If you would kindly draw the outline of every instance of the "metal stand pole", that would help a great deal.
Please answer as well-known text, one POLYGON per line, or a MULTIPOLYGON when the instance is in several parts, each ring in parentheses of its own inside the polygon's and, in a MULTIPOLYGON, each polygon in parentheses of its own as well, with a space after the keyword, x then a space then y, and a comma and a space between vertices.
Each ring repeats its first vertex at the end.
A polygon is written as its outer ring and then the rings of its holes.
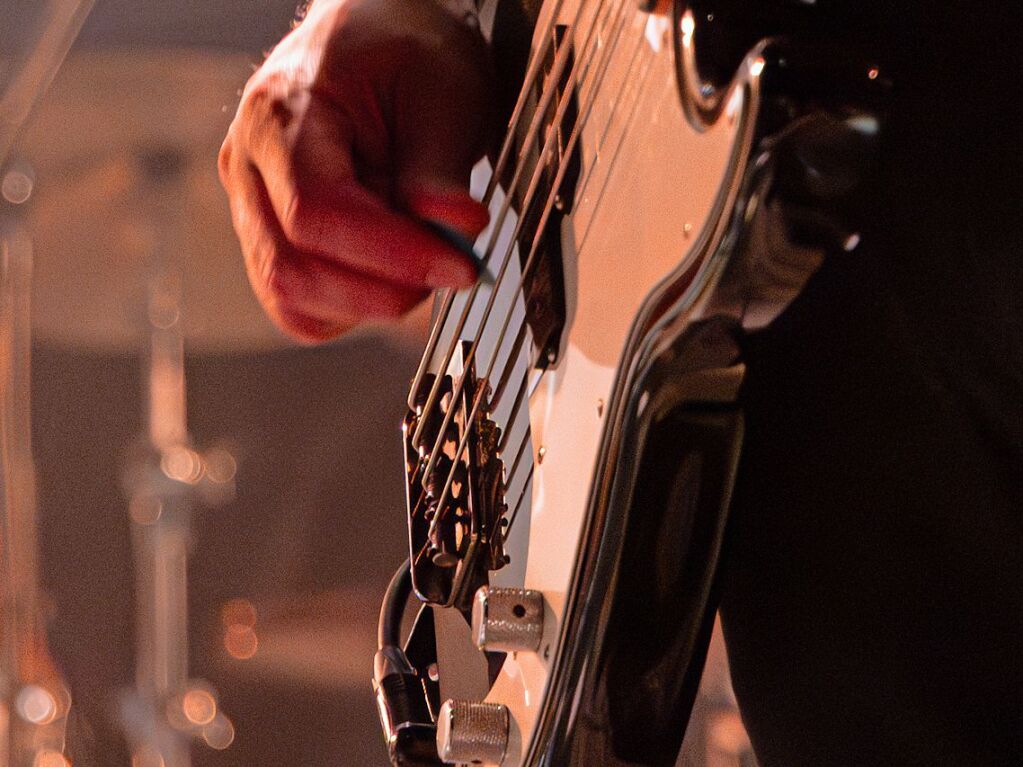
POLYGON ((185 181, 180 157, 172 153, 155 152, 139 157, 148 181, 141 197, 151 213, 154 260, 147 304, 148 340, 145 375, 148 405, 146 411, 147 433, 140 455, 128 468, 127 487, 132 524, 137 596, 136 688, 125 698, 124 713, 126 730, 132 746, 134 767, 189 767, 191 740, 199 739, 216 748, 225 748, 233 739, 233 726, 219 708, 216 692, 207 683, 189 678, 188 647, 187 567, 193 509, 198 501, 213 502, 233 496, 233 484, 220 482, 207 471, 207 458, 192 448, 187 429, 180 262, 173 250, 182 224, 178 210, 185 181))
POLYGON ((0 29, 0 164, 4 161, 20 128, 36 102, 48 86, 65 56, 93 5, 93 0, 7 0, 12 7, 5 7, 4 29, 0 29))
POLYGON ((64 755, 66 722, 71 700, 55 669, 47 649, 41 616, 38 577, 35 482, 31 448, 30 397, 30 329, 31 239, 16 225, 0 221, 0 767, 70 767, 64 755))

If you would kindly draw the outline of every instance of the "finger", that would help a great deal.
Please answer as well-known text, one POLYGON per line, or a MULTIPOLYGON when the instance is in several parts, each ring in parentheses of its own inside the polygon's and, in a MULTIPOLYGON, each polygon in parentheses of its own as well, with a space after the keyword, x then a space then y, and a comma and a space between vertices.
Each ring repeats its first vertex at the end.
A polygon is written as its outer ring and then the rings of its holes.
POLYGON ((269 315, 283 331, 301 340, 320 341, 333 337, 356 324, 369 319, 389 319, 405 313, 423 298, 425 293, 371 277, 295 248, 283 235, 265 187, 257 171, 243 162, 232 174, 231 210, 246 258, 246 269, 254 291, 269 315))
POLYGON ((489 220, 489 214, 486 207, 470 196, 468 190, 421 179, 403 183, 401 195, 404 207, 421 220, 440 223, 457 231, 470 241, 475 239, 485 228, 489 220))
POLYGON ((489 217, 486 208, 469 194, 469 181, 472 168, 483 155, 487 144, 491 90, 485 87, 485 56, 482 47, 472 45, 475 37, 458 37, 464 49, 458 53, 458 61, 446 61, 453 52, 444 49, 436 68, 444 73, 441 77, 431 68, 409 64, 397 82, 394 125, 397 175, 397 194, 402 207, 414 213, 417 217, 441 223, 473 240, 486 227, 489 217))
POLYGON ((266 183, 266 191, 284 237, 295 248, 369 275, 410 287, 464 287, 472 284, 476 278, 475 267, 464 255, 409 218, 390 209, 383 200, 359 183, 354 168, 345 116, 316 97, 311 99, 298 126, 283 119, 280 108, 254 121, 248 145, 252 159, 266 183))

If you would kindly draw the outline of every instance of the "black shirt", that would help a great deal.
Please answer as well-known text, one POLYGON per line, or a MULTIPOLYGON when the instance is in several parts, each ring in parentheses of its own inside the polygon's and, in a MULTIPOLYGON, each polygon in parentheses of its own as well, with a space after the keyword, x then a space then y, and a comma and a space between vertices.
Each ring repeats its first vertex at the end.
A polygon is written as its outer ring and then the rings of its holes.
POLYGON ((1013 60, 1020 28, 1005 3, 983 8, 962 4, 818 2, 821 35, 874 45, 893 77, 895 100, 883 145, 881 181, 858 253, 830 259, 785 316, 748 344, 749 375, 745 391, 748 429, 724 578, 722 611, 740 706, 762 765, 997 765, 1023 762, 1023 400, 1023 205, 1015 110, 1021 94, 1013 60))

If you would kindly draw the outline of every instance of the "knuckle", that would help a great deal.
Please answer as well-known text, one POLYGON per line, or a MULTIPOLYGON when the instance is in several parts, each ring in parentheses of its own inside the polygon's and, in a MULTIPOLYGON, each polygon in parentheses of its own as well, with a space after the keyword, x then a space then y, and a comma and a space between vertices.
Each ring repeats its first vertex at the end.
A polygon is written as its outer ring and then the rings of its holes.
POLYGON ((306 220, 308 216, 304 195, 296 188, 292 188, 285 207, 280 216, 280 223, 282 231, 289 242, 299 248, 306 249, 308 233, 306 220))
POLYGON ((238 113, 243 120, 253 117, 261 117, 270 112, 271 105, 275 100, 274 78, 255 78, 247 84, 240 102, 238 113))
POLYGON ((231 184, 231 161, 234 150, 232 138, 230 132, 225 139, 219 151, 217 164, 218 172, 221 183, 225 188, 229 188, 231 184))
POLYGON ((300 311, 304 303, 303 298, 303 275, 300 267, 292 259, 277 253, 274 257, 273 263, 266 277, 265 285, 269 300, 278 309, 286 313, 296 313, 300 311))
POLYGON ((278 71, 255 76, 248 84, 243 94, 238 113, 247 116, 254 116, 263 119, 269 118, 286 125, 296 116, 298 106, 308 98, 308 87, 296 79, 292 73, 278 71))
POLYGON ((277 78, 263 78, 259 83, 246 89, 239 106, 236 122, 241 128, 243 142, 254 151, 277 135, 287 131, 296 118, 296 94, 290 92, 289 87, 277 78))
POLYGON ((236 125, 240 127, 243 141, 251 142, 254 127, 263 124, 266 112, 267 94, 262 87, 245 92, 239 105, 235 121, 236 125))
POLYGON ((280 220, 282 230, 289 242, 299 249, 316 252, 321 251, 325 248, 323 218, 322 212, 313 200, 313 196, 307 189, 304 183, 300 182, 292 187, 290 196, 280 220))

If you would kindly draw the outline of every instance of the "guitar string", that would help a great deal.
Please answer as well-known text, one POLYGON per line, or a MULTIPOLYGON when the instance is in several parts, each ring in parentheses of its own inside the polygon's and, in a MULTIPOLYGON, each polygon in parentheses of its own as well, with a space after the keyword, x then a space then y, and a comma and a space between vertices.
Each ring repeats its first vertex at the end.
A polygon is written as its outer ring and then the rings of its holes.
MULTIPOLYGON (((535 388, 527 374, 518 387, 515 400, 510 413, 505 420, 509 424, 513 424, 524 401, 526 392, 535 388)), ((515 478, 523 448, 530 441, 530 435, 527 429, 520 443, 515 461, 505 477, 505 487, 510 488, 515 478)), ((639 37, 624 76, 632 79, 632 70, 636 62, 638 51, 642 50, 642 37, 639 37)), ((633 101, 626 119, 626 125, 630 124, 637 113, 641 95, 637 92, 635 101, 633 101)), ((512 432, 508 430, 503 435, 498 449, 500 453, 506 454, 508 441, 512 432)), ((655 57, 651 54, 645 57, 644 65, 639 76, 644 77, 655 57)), ((501 377, 511 376, 516 360, 509 360, 501 377)), ((593 177, 593 168, 591 168, 581 189, 578 194, 580 196, 585 193, 586 186, 593 177)), ((515 506, 521 505, 522 496, 528 488, 528 484, 524 484, 515 506)), ((617 104, 608 118, 608 123, 614 120, 617 104)), ((538 360, 538 354, 527 369, 532 369, 538 360)), ((496 397, 490 404, 495 408, 499 403, 496 397)), ((530 462, 530 472, 532 472, 532 462, 530 462)))
MULTIPOLYGON (((611 24, 616 28, 609 44, 604 47, 604 57, 600 70, 594 78, 594 90, 602 82, 608 66, 616 49, 624 27, 624 23, 629 17, 627 11, 631 6, 630 0, 624 0, 618 8, 619 18, 611 24)), ((541 232, 549 216, 568 165, 566 164, 560 167, 552 188, 552 192, 547 198, 541 218, 541 225, 532 244, 529 257, 524 268, 522 277, 525 277, 535 260, 541 232)), ((470 430, 466 429, 463 437, 458 447, 453 454, 453 463, 452 468, 448 473, 439 501, 436 505, 437 510, 442 509, 450 493, 455 473, 457 469, 457 460, 464 453, 467 446, 470 430)), ((591 117, 596 98, 586 105, 583 116, 578 120, 568 141, 565 148, 566 154, 571 154, 577 141, 582 129, 591 117)), ((478 414, 484 389, 482 386, 473 401, 472 407, 467 422, 471 422, 478 414)), ((441 515, 437 514, 431 521, 430 531, 431 535, 435 532, 441 515)), ((506 261, 513 254, 515 243, 513 239, 512 245, 505 257, 506 261)), ((418 560, 430 542, 428 537, 423 549, 414 558, 418 560)), ((488 376, 497 360, 496 354, 488 368, 488 376)), ((502 337, 507 328, 509 318, 506 318, 502 331, 502 337)), ((557 126, 552 127, 552 133, 563 121, 563 113, 557 126)), ((500 286, 496 282, 492 289, 496 292, 500 286)), ((591 29, 591 33, 598 23, 596 19, 591 29)), ((521 281, 516 291, 521 291, 522 285, 521 281)), ((438 454, 439 446, 435 450, 434 455, 438 454)), ((500 350, 500 341, 495 348, 500 350)), ((423 472, 426 477, 429 472, 423 472)))
MULTIPOLYGON (((654 57, 648 56, 643 71, 637 76, 632 75, 639 53, 642 49, 643 36, 639 36, 636 40, 626 66, 625 73, 622 79, 630 84, 620 99, 616 100, 607 116, 605 124, 593 149, 595 156, 600 156, 605 140, 617 114, 619 104, 628 103, 629 99, 624 96, 632 90, 637 91, 636 98, 632 103, 626 123, 630 123, 634 117, 639 101, 639 85, 634 83, 642 82, 654 57)), ((496 408, 501 401, 509 377, 514 371, 514 364, 517 360, 524 332, 529 325, 523 324, 520 328, 511 352, 507 357, 506 365, 497 383, 495 392, 490 401, 491 409, 496 408)), ((584 197, 598 167, 602 167, 605 163, 593 163, 586 171, 583 179, 575 193, 575 197, 580 199, 584 197)), ((538 357, 529 364, 530 369, 539 362, 538 357)), ((625 136, 623 131, 623 137, 619 139, 619 146, 625 136)), ((580 90, 587 84, 580 84, 580 90)), ((528 377, 524 377, 524 382, 528 382, 528 377)))
MULTIPOLYGON (((462 361, 463 370, 451 394, 449 402, 454 403, 458 401, 468 379, 468 370, 473 361, 480 342, 516 247, 517 239, 525 219, 521 216, 516 222, 501 269, 490 292, 478 330, 462 361)), ((526 193, 525 210, 531 204, 551 155, 559 143, 558 129, 563 123, 569 108, 573 102, 569 95, 564 95, 552 123, 557 127, 551 129, 526 193)), ((457 409, 449 406, 443 418, 423 473, 424 478, 430 476, 440 458, 442 447, 447 437, 447 430, 457 409)), ((611 28, 617 28, 613 36, 614 44, 604 47, 604 58, 600 63, 606 65, 602 68, 598 65, 597 79, 602 78, 621 32, 621 24, 614 20, 611 28)), ((541 235, 550 211, 550 202, 554 199, 567 167, 567 163, 560 167, 544 212, 537 237, 541 235)), ((507 320, 502 327, 490 363, 482 377, 486 379, 492 372, 500 353, 508 326, 507 320)), ((599 43, 589 57, 579 78, 579 82, 585 82, 591 66, 598 55, 599 43)), ((451 471, 444 487, 450 488, 461 451, 456 449, 451 471)), ((586 56, 590 40, 595 40, 593 34, 599 22, 598 18, 591 27, 584 44, 582 56, 586 56)), ((623 24, 627 14, 623 12, 631 0, 622 0, 617 9, 612 11, 609 16, 617 12, 623 24)), ((531 269, 538 239, 534 239, 534 246, 523 270, 523 278, 531 269)), ((595 102, 591 102, 588 106, 582 122, 587 120, 595 102)), ((472 415, 468 419, 474 418, 479 408, 478 402, 474 402, 472 415)), ((452 345, 452 352, 462 340, 455 335, 452 345)), ((485 388, 480 387, 475 399, 480 400, 485 388)), ((465 430, 462 444, 467 443, 469 430, 465 430)), ((445 498, 446 493, 442 493, 440 498, 445 498)), ((576 87, 573 79, 572 90, 576 87)))
MULTIPOLYGON (((544 209, 515 293, 522 292, 524 281, 536 259, 540 240, 559 188, 569 164, 565 163, 560 166, 544 209)), ((440 511, 443 507, 449 495, 459 461, 467 446, 471 430, 467 427, 454 453, 452 467, 449 471, 436 507, 440 511)), ((616 48, 628 16, 626 9, 633 7, 630 0, 624 0, 622 4, 621 24, 613 36, 613 41, 605 49, 604 65, 596 77, 597 82, 601 81, 616 48)), ((584 114, 574 127, 565 148, 565 155, 570 156, 583 126, 587 122, 596 102, 595 97, 587 106, 584 114)), ((465 423, 470 425, 478 414, 487 387, 479 386, 465 423)), ((506 314, 495 349, 499 350, 514 311, 506 314)), ((485 313, 479 330, 473 344, 478 344, 489 315, 485 313)), ((485 373, 481 378, 485 379, 489 376, 498 357, 495 352, 485 373)), ((431 521, 431 531, 435 531, 441 516, 438 512, 431 521)), ((514 252, 514 240, 508 255, 514 252)), ((497 292, 499 285, 495 284, 492 291, 497 292)), ((454 413, 454 408, 449 408, 448 415, 454 413)), ((441 441, 439 439, 435 451, 439 449, 441 441)), ((444 437, 444 426, 439 437, 444 437)), ((423 476, 429 476, 429 468, 423 476)))
POLYGON ((531 464, 528 472, 524 481, 523 488, 518 497, 512 512, 508 518, 508 523, 503 532, 505 539, 510 535, 522 504, 526 496, 526 490, 529 486, 529 483, 534 473, 534 466, 531 464))
MULTIPOLYGON (((647 56, 640 73, 634 76, 632 73, 636 63, 638 54, 642 49, 643 37, 638 37, 623 78, 631 82, 637 80, 642 81, 649 70, 649 66, 654 59, 653 55, 647 56)), ((514 371, 514 364, 507 364, 497 384, 497 388, 490 402, 491 409, 495 409, 500 403, 507 383, 507 379, 514 371)), ((594 178, 598 167, 604 167, 606 163, 595 163, 591 164, 575 194, 576 199, 584 199, 590 183, 594 178)), ((611 125, 618 113, 617 104, 608 116, 600 139, 593 149, 594 156, 598 157, 602 154, 603 144, 611 125)), ((640 100, 639 93, 633 102, 626 120, 626 124, 631 123, 636 113, 640 100)), ((623 98, 618 103, 628 103, 628 99, 623 98)), ((531 362, 531 366, 537 364, 538 359, 531 362)), ((509 363, 516 361, 509 359, 509 363)), ((576 250, 581 252, 581 247, 576 250)), ((513 356, 518 356, 516 351, 513 356)))
MULTIPOLYGON (((528 376, 523 379, 519 389, 520 395, 517 396, 513 409, 513 413, 508 418, 508 423, 513 423, 519 409, 524 401, 523 395, 532 388, 528 376)), ((516 504, 516 508, 521 505, 524 496, 529 489, 528 480, 533 474, 532 460, 529 464, 530 469, 528 477, 520 491, 516 504)), ((638 76, 642 81, 656 57, 650 52, 646 57, 645 65, 638 76)), ((636 99, 632 104, 626 123, 630 124, 635 118, 640 100, 638 93, 636 99)), ((515 479, 517 464, 506 474, 505 487, 510 488, 515 479)), ((584 194, 587 186, 594 176, 592 167, 579 194, 584 194)), ((529 442, 529 436, 528 431, 522 441, 524 445, 529 442)), ((511 531, 512 523, 505 529, 505 535, 511 531)), ((637 44, 637 50, 641 50, 642 37, 637 44)), ((623 131, 622 142, 627 131, 623 131)), ((628 71, 631 75, 631 65, 628 71)), ((617 147, 614 156, 617 157, 617 147)), ((580 245, 580 253, 583 246, 580 245)))
MULTIPOLYGON (((443 376, 437 375, 424 405, 419 406, 415 403, 423 376, 427 370, 457 291, 450 291, 444 299, 410 392, 409 407, 422 415, 409 442, 418 449, 427 419, 425 415, 436 405, 443 376)), ((543 96, 535 110, 518 158, 518 165, 508 188, 517 186, 526 167, 526 155, 531 152, 544 116, 557 92, 556 88, 550 88, 543 96)), ((452 340, 440 369, 446 371, 457 348, 462 330, 474 305, 480 286, 477 281, 469 293, 464 310, 452 335, 452 340)), ((512 196, 508 195, 503 202, 492 229, 487 248, 482 260, 487 264, 492 257, 502 228, 513 202, 512 196)), ((420 475, 426 477, 433 470, 440 455, 441 438, 450 424, 450 411, 445 418, 425 469, 419 463, 410 481, 416 482, 420 475)), ((559 80, 564 72, 564 67, 571 56, 572 46, 563 46, 557 53, 548 78, 551 82, 559 80)), ((545 31, 547 38, 541 52, 533 60, 541 66, 552 41, 554 25, 552 20, 545 31)), ((542 163, 537 163, 526 197, 530 199, 534 195, 542 169, 542 163)), ((508 253, 495 280, 492 296, 496 296, 498 287, 510 262, 508 253)), ((492 195, 500 178, 501 170, 495 170, 486 194, 492 195)), ((463 370, 457 391, 452 393, 449 401, 455 401, 464 387, 465 374, 463 370)), ((587 1, 581 1, 572 24, 577 25, 587 1)), ((579 60, 575 60, 568 76, 573 83, 579 60)), ((597 27, 602 9, 597 9, 590 33, 597 27)), ((528 89, 524 87, 520 95, 520 102, 524 102, 528 89)), ((562 109, 559 113, 562 118, 551 128, 559 128, 564 116, 562 109)), ((471 360, 470 356, 462 365, 467 368, 471 360)), ((551 143, 552 132, 548 137, 547 145, 551 143)), ((510 145, 506 137, 505 150, 510 145)), ((499 158, 498 169, 503 164, 499 158)))
POLYGON ((491 398, 491 403, 495 405, 500 402, 510 377, 510 373, 514 370, 514 365, 518 361, 526 335, 528 324, 524 322, 520 326, 518 332, 510 350, 507 355, 505 368, 500 379, 497 383, 491 398))
MULTIPOLYGON (((528 326, 524 323, 521 327, 512 351, 508 356, 499 384, 491 403, 493 407, 499 405, 506 385, 519 359, 518 353, 524 333, 528 326)), ((633 71, 636 65, 638 53, 644 49, 642 45, 643 37, 639 37, 634 45, 623 79, 629 82, 643 81, 655 57, 650 52, 642 62, 639 74, 634 76, 633 71)), ((525 394, 534 388, 539 379, 533 379, 526 373, 516 391, 516 397, 509 414, 504 420, 509 426, 515 423, 520 409, 525 400, 525 394)), ((515 481, 525 448, 530 443, 530 433, 526 428, 518 445, 515 458, 506 474, 504 482, 506 490, 510 490, 515 481)), ((505 535, 510 533, 529 488, 529 480, 533 477, 534 466, 530 460, 528 473, 517 496, 505 535)), ((622 98, 611 111, 607 118, 599 143, 595 149, 598 153, 618 112, 618 104, 629 104, 629 98, 622 98)), ((628 126, 635 119, 640 101, 640 89, 637 85, 635 98, 631 103, 625 122, 628 126)), ((582 198, 595 176, 596 165, 590 167, 576 196, 582 198)), ((498 448, 498 454, 507 454, 510 437, 514 433, 509 427, 502 435, 498 448)), ((539 354, 528 363, 527 371, 532 370, 538 361, 539 354)))
MULTIPOLYGON (((540 130, 542 121, 557 94, 557 88, 549 88, 542 96, 519 156, 520 162, 509 185, 512 191, 518 187, 527 164, 525 158, 532 151, 540 130)), ((475 305, 480 287, 478 281, 468 294, 463 310, 452 333, 446 354, 438 369, 443 372, 448 369, 459 345, 463 329, 475 305)), ((484 262, 489 262, 500 238, 502 229, 514 200, 513 195, 507 195, 492 226, 491 235, 483 258, 484 262)), ((560 82, 572 53, 572 46, 563 46, 558 52, 553 68, 548 77, 548 82, 560 82)), ((440 375, 435 379, 422 410, 423 414, 431 412, 436 405, 444 375, 440 375)), ((529 201, 535 193, 543 173, 543 160, 537 164, 524 197, 529 201)), ((445 423, 440 432, 434 450, 429 455, 429 465, 424 474, 429 474, 438 458, 437 452, 450 419, 445 417, 445 423)), ((425 418, 420 420, 412 438, 412 445, 418 448, 427 422, 425 418)), ((456 400, 463 386, 471 355, 463 363, 463 371, 457 386, 458 392, 452 395, 451 401, 456 400)), ((589 40, 598 25, 602 8, 598 9, 583 48, 584 53, 589 45, 589 40)), ((510 258, 506 254, 494 283, 500 284, 510 263, 510 258)), ((549 128, 544 157, 548 155, 555 136, 553 128, 549 128)), ((554 120, 554 128, 559 127, 564 118, 565 110, 559 108, 558 115, 554 120)), ((581 58, 573 61, 568 81, 575 83, 575 70, 581 58)), ((577 27, 584 5, 580 4, 573 24, 577 27)), ((496 294, 496 289, 490 293, 489 308, 496 294)), ((521 225, 521 221, 516 224, 516 234, 521 225)))
MULTIPOLYGON (((439 501, 434 507, 441 511, 451 491, 458 460, 468 444, 469 430, 465 430, 463 438, 458 448, 452 455, 452 465, 444 484, 439 501)), ((582 118, 577 124, 568 145, 570 153, 583 125, 587 122, 592 111, 592 103, 587 106, 585 113, 582 118)), ((442 441, 439 439, 431 456, 431 460, 422 474, 422 477, 429 477, 439 457, 442 441)), ((612 22, 613 27, 617 27, 613 40, 613 44, 606 47, 605 52, 605 62, 610 61, 621 33, 621 26, 612 22)), ((434 536, 442 514, 438 512, 431 521, 430 534, 424 546, 425 550, 430 544, 430 539, 434 536)), ((564 117, 567 111, 568 97, 566 97, 554 121, 555 125, 560 126, 564 123, 564 117)), ((449 407, 439 433, 442 439, 446 431, 448 423, 456 408, 449 407)), ((542 171, 546 155, 555 144, 551 139, 546 145, 536 169, 542 171)), ((551 193, 547 198, 542 218, 544 222, 549 215, 555 194, 551 193)), ((515 251, 517 231, 504 258, 505 267, 515 251)), ((483 399, 478 395, 483 393, 483 387, 474 401, 470 418, 474 418, 479 411, 480 403, 483 399)), ((556 191, 563 180, 567 166, 562 166, 552 188, 556 191)), ((629 7, 629 0, 624 0, 617 8, 620 17, 624 20, 629 15, 623 11, 629 7)), ((492 298, 496 295, 504 275, 503 268, 494 283, 492 298)), ((589 71, 589 65, 597 54, 593 53, 586 65, 586 69, 579 80, 584 83, 589 71)), ((602 80, 607 70, 606 62, 595 77, 596 81, 602 80)), ((507 322, 502 329, 501 339, 495 348, 499 354, 504 332, 507 328, 507 322)), ((489 375, 497 358, 496 354, 489 364, 487 375, 489 375)), ((480 341, 480 336, 478 333, 471 352, 475 351, 480 341)), ((456 402, 460 392, 456 390, 452 395, 450 402, 456 402)), ((535 183, 530 187, 527 196, 535 195, 535 183)), ((595 18, 591 33, 597 26, 599 18, 595 18)), ((551 129, 550 139, 557 138, 554 134, 554 129, 551 129)), ((492 301, 487 305, 487 316, 492 306, 492 301)), ((526 267, 528 273, 532 259, 530 259, 526 267)), ((535 256, 536 250, 534 246, 530 255, 535 256)), ((422 555, 421 551, 416 554, 416 560, 422 555)), ((537 173, 534 178, 535 182, 539 174, 537 173)), ((587 34, 587 43, 591 36, 587 34)), ((470 356, 466 356, 466 360, 470 360, 470 356)), ((530 205, 530 199, 525 205, 530 205)), ((587 50, 584 46, 584 55, 587 50)), ((486 318, 482 321, 485 325, 486 318)), ((614 11, 607 15, 613 15, 614 11)), ((418 470, 414 474, 418 476, 418 470)))
MULTIPOLYGON (((563 0, 554 0, 554 5, 542 37, 543 42, 541 48, 532 59, 524 78, 524 82, 508 122, 508 126, 491 179, 481 202, 488 207, 496 188, 495 179, 499 179, 503 174, 507 164, 527 101, 533 89, 539 82, 543 64, 554 39, 553 33, 563 0)), ((446 289, 441 300, 436 322, 433 323, 424 353, 410 388, 407 403, 410 409, 415 410, 417 397, 439 340, 440 334, 449 312, 455 296, 458 291, 454 289, 446 289)))
MULTIPOLYGON (((506 421, 509 426, 515 422, 529 386, 530 379, 529 371, 534 369, 534 364, 539 354, 535 357, 531 356, 528 361, 529 365, 516 392, 516 396, 506 421)), ((503 434, 498 446, 498 452, 503 455, 507 452, 507 444, 511 434, 510 428, 503 434)), ((529 440, 529 435, 527 432, 522 441, 525 442, 529 440)), ((512 368, 519 361, 516 360, 510 364, 512 368)), ((524 328, 529 326, 525 323, 523 323, 524 328)))
MULTIPOLYGON (((452 290, 446 294, 436 320, 433 324, 429 340, 411 388, 408 402, 409 407, 422 415, 410 439, 412 446, 420 448, 421 434, 427 420, 425 416, 435 405, 443 377, 439 375, 435 380, 424 405, 418 405, 415 401, 419 392, 421 381, 435 351, 440 334, 448 318, 456 291, 452 290)), ((518 184, 526 164, 525 158, 536 138, 542 116, 548 110, 555 91, 551 89, 536 109, 522 149, 518 157, 519 162, 512 180, 512 185, 518 184)), ((480 285, 477 281, 469 294, 465 308, 455 330, 441 369, 446 370, 449 366, 466 320, 474 305, 480 285)), ((485 254, 482 259, 487 264, 493 254, 501 227, 510 209, 512 199, 509 195, 503 202, 485 254)), ((420 460, 411 478, 413 484, 421 475, 426 476, 432 471, 439 457, 440 438, 438 439, 425 470, 420 460)), ((564 46, 558 53, 550 78, 560 77, 570 54, 570 46, 564 46)), ((500 177, 502 162, 500 158, 484 199, 493 194, 496 184, 492 181, 500 177)), ((494 283, 500 283, 509 263, 506 257, 494 283)), ((464 370, 457 391, 452 393, 450 401, 454 400, 464 387, 464 370)), ((450 416, 446 415, 439 434, 443 435, 450 423, 450 416)), ((539 61, 545 56, 548 44, 534 60, 539 61)), ((524 87, 519 100, 523 101, 527 89, 524 87)), ((472 358, 468 358, 464 363, 466 370, 472 358)), ((580 5, 576 21, 583 10, 580 5)))
MULTIPOLYGON (((510 475, 514 475, 518 468, 525 453, 525 447, 529 444, 529 440, 523 440, 518 449, 515 458, 509 471, 510 475)), ((505 484, 506 489, 511 485, 507 480, 505 484)), ((530 464, 532 467, 532 460, 530 460, 530 464)))
MULTIPOLYGON (((626 137, 629 131, 626 128, 618 138, 617 144, 611 153, 606 165, 608 174, 612 173, 617 162, 626 137)), ((593 228, 595 218, 591 218, 587 223, 582 236, 578 242, 578 248, 582 250, 588 240, 589 235, 593 228)), ((604 185, 600 190, 595 206, 600 205, 608 185, 604 185)), ((639 99, 633 104, 633 110, 628 119, 627 127, 635 117, 639 99)), ((678 88, 673 82, 669 82, 665 87, 674 91, 678 88)), ((651 57, 651 64, 654 59, 651 57)))
MULTIPOLYGON (((646 78, 656 57, 652 48, 643 45, 644 34, 636 40, 628 66, 628 84, 619 99, 619 103, 631 103, 624 125, 629 125, 633 119, 642 94, 642 84, 647 82, 646 78), (632 77, 632 68, 636 63, 639 52, 644 50, 648 52, 646 60, 642 60, 640 73, 632 77), (635 100, 628 101, 633 95, 635 100)), ((604 156, 605 144, 618 112, 612 112, 596 145, 596 151, 605 162, 589 166, 576 194, 580 199, 584 196, 595 176, 597 169, 610 167, 604 156)), ((619 139, 619 145, 623 141, 628 132, 624 128, 619 139)), ((581 241, 577 246, 578 251, 582 250, 581 241)), ((598 208, 599 204, 592 205, 594 211, 598 208)), ((590 216, 591 223, 596 216, 590 216)))
MULTIPOLYGON (((519 217, 514 225, 509 247, 503 258, 501 266, 488 297, 479 330, 462 360, 462 371, 450 395, 449 402, 457 402, 463 391, 468 378, 468 373, 488 318, 498 295, 514 253, 517 239, 525 220, 519 217)), ((559 104, 541 154, 537 162, 524 198, 524 209, 528 208, 536 194, 545 171, 546 165, 558 143, 558 132, 572 103, 571 98, 566 94, 559 104)), ((440 459, 441 451, 455 408, 448 407, 444 415, 434 443, 428 455, 426 468, 422 471, 424 477, 429 476, 440 459)), ((473 307, 480 286, 478 282, 470 293, 457 326, 454 330, 446 359, 442 365, 441 370, 447 369, 461 341, 461 332, 473 307)), ((597 54, 598 43, 591 52, 589 46, 600 20, 598 15, 587 34, 580 59, 591 53, 578 80, 584 81, 597 54)), ((423 411, 429 413, 435 404, 443 376, 437 376, 423 411)), ((498 220, 493 231, 489 248, 491 253, 498 239, 503 221, 503 217, 498 220)), ((413 447, 420 447, 417 438, 425 428, 428 419, 424 417, 419 422, 412 440, 413 447)), ((575 70, 579 67, 575 62, 570 77, 571 89, 575 87, 575 70)), ((509 194, 502 207, 506 216, 512 199, 509 194)), ((622 0, 619 9, 625 7, 629 0, 622 0)), ((551 82, 557 82, 561 77, 552 75, 551 82)), ((556 94, 556 88, 551 88, 547 95, 556 94)), ((562 50, 570 49, 569 45, 562 50)))
MULTIPOLYGON (((458 340, 482 283, 478 280, 471 288, 463 311, 453 332, 451 341, 439 369, 441 373, 434 380, 422 409, 423 414, 429 414, 436 405, 444 375, 458 347, 458 340)), ((531 120, 518 157, 519 161, 508 189, 516 189, 527 165, 526 155, 530 152, 539 132, 543 118, 556 94, 556 87, 544 92, 531 120)), ((489 262, 512 204, 512 196, 508 195, 502 204, 493 224, 489 241, 481 260, 485 264, 489 262)), ((560 80, 571 54, 572 46, 563 46, 556 55, 549 78, 553 83, 560 80)), ((413 447, 419 448, 423 431, 428 420, 425 416, 419 420, 411 439, 413 447)), ((446 310, 438 315, 438 323, 446 323, 454 300, 450 301, 446 310)), ((573 22, 573 27, 577 24, 587 3, 581 0, 573 22)), ((549 34, 553 39, 553 27, 549 34)), ((502 272, 507 265, 502 263, 502 272)))
MULTIPOLYGON (((522 324, 511 352, 505 358, 505 366, 500 379, 498 379, 497 390, 491 400, 490 404, 492 408, 499 404, 503 396, 504 389, 518 359, 517 351, 520 344, 520 337, 528 324, 522 324)), ((547 218, 550 214, 553 197, 549 197, 542 216, 541 224, 537 229, 523 271, 523 279, 530 269, 530 263, 537 250, 547 218)), ((570 138, 566 148, 570 150, 578 138, 578 134, 583 126, 588 120, 593 104, 589 104, 583 118, 570 138)), ((636 52, 642 48, 639 44, 643 37, 639 37, 630 58, 625 77, 630 78, 635 61, 636 52)), ((617 103, 608 117, 609 123, 615 117, 617 110, 617 103)), ((556 192, 563 177, 563 171, 553 185, 556 192)), ((512 317, 506 315, 503 329, 506 333, 508 323, 512 317)), ((481 323, 480 335, 484 329, 488 316, 485 315, 481 323)), ((607 69, 606 64, 598 76, 601 80, 607 69)), ((491 360, 490 370, 495 365, 498 357, 491 360)), ((534 359, 529 367, 532 368, 539 361, 534 359)), ((501 340, 495 346, 500 351, 501 340)), ((592 177, 592 170, 587 175, 587 179, 592 177)), ((635 111, 635 103, 629 115, 635 111)), ((617 35, 622 31, 622 27, 618 28, 617 35)), ((514 306, 510 312, 515 313, 514 306)), ((585 186, 580 191, 585 192, 585 186)), ((610 62, 610 53, 607 61, 610 62)), ((624 16, 620 21, 625 21, 624 16)), ((520 283, 519 288, 524 286, 520 283)))

